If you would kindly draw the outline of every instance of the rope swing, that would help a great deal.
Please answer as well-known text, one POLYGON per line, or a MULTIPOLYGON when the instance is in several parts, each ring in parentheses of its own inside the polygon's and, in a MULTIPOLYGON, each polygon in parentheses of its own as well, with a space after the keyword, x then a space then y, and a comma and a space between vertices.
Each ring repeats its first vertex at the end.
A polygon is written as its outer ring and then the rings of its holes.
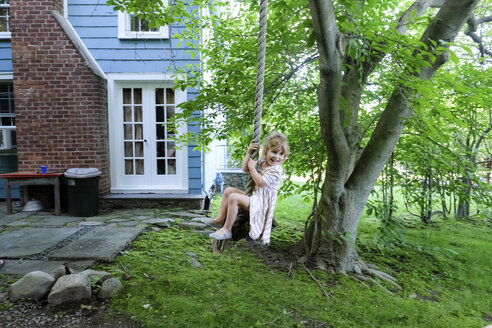
MULTIPOLYGON (((264 85, 265 62, 266 46, 267 18, 267 10, 268 0, 260 0, 259 24, 258 41, 257 67, 255 99, 254 116, 254 140, 259 144, 261 140, 261 125, 264 85)), ((236 219, 232 229, 232 239, 236 241, 247 236, 249 233, 249 212, 240 208, 236 219)), ((214 252, 222 253, 227 247, 228 240, 212 240, 212 248, 214 252)), ((249 177, 246 190, 246 195, 251 196, 255 187, 255 183, 250 174, 249 177)), ((253 152, 251 156, 252 160, 258 160, 259 156, 259 149, 253 152)))

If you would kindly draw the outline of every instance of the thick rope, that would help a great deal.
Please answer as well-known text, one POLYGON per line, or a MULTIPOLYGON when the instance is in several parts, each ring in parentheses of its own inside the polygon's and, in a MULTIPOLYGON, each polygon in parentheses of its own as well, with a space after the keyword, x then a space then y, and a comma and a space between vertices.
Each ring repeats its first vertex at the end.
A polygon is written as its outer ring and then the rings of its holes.
MULTIPOLYGON (((261 122, 262 116, 262 110, 264 86, 265 60, 266 46, 267 18, 267 10, 268 0, 260 0, 260 7, 258 41, 257 67, 255 99, 254 118, 254 140, 259 144, 261 140, 261 130, 262 126, 261 122)), ((240 209, 238 217, 233 228, 233 238, 236 240, 242 237, 245 231, 235 231, 234 227, 245 224, 242 222, 249 219, 249 213, 240 209)), ((228 244, 228 240, 212 240, 212 248, 214 252, 222 253, 226 248, 228 244)), ((249 197, 252 195, 255 185, 255 183, 250 174, 247 184, 246 193, 249 197)), ((259 156, 259 151, 254 151, 251 157, 254 160, 258 160, 259 156)))
MULTIPOLYGON (((260 12, 259 23, 258 42, 257 67, 255 101, 254 118, 254 138, 257 143, 260 143, 261 139, 261 130, 262 126, 261 122, 262 116, 262 110, 264 86, 265 61, 266 47, 267 17, 267 7, 268 3, 267 0, 260 0, 260 12)), ((255 186, 254 181, 250 174, 247 185, 246 195, 251 196, 255 186)), ((253 160, 258 160, 259 152, 255 151, 251 156, 253 160)))

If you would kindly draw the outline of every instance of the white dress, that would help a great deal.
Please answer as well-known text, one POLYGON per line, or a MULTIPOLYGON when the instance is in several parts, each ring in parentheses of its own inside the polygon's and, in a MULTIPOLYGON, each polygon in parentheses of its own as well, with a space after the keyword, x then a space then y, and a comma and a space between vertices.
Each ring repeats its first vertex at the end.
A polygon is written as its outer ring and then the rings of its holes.
MULTIPOLYGON (((273 218, 273 214, 277 198, 278 191, 282 180, 283 172, 281 165, 274 165, 259 170, 259 172, 267 186, 261 187, 256 186, 250 199, 250 223, 251 229, 249 235, 254 241, 261 236, 260 241, 264 244, 268 244, 270 241, 270 237, 273 218)), ((262 160, 257 163, 261 164, 262 160)))

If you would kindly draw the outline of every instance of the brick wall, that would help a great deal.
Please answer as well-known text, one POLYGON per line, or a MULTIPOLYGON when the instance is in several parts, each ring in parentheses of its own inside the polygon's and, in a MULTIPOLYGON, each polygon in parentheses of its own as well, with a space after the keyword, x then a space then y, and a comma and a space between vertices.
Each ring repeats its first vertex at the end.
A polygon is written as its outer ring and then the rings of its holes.
POLYGON ((106 81, 98 77, 85 65, 84 60, 54 18, 52 10, 63 12, 63 0, 11 0, 12 51, 18 154, 18 167, 20 171, 38 171, 41 165, 48 165, 49 170, 62 172, 71 167, 98 167, 102 172, 100 183, 100 192, 104 194, 109 192, 109 168, 106 81))

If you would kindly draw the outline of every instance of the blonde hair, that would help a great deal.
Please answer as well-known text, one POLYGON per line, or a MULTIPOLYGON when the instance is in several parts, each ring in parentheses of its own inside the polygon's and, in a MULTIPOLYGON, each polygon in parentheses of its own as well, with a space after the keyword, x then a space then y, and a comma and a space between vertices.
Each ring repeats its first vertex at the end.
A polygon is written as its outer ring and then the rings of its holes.
POLYGON ((269 133, 265 139, 264 140, 262 154, 263 158, 266 158, 267 153, 270 149, 275 150, 281 150, 284 154, 284 159, 288 159, 287 158, 290 153, 290 150, 286 136, 280 132, 276 131, 272 131, 274 132, 269 133))

